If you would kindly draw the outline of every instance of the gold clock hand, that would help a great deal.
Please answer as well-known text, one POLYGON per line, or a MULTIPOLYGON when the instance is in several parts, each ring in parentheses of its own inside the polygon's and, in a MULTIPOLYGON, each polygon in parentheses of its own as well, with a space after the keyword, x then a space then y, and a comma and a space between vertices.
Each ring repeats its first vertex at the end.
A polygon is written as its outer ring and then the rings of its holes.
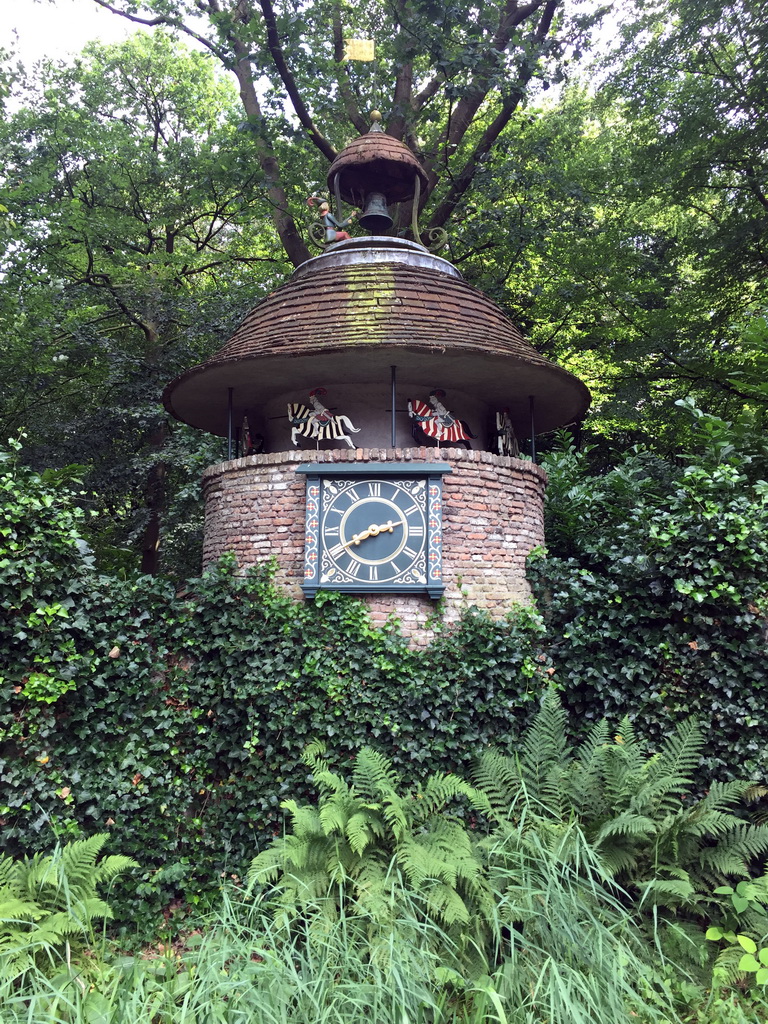
POLYGON ((394 526, 404 525, 403 521, 395 521, 389 520, 386 524, 372 525, 368 528, 367 535, 370 536, 376 536, 382 532, 393 532, 394 526))
POLYGON ((377 525, 373 524, 359 534, 354 534, 350 541, 345 542, 342 547, 346 548, 353 545, 358 546, 362 540, 375 536, 382 532, 393 532, 394 527, 404 525, 404 521, 390 521, 385 524, 377 525))

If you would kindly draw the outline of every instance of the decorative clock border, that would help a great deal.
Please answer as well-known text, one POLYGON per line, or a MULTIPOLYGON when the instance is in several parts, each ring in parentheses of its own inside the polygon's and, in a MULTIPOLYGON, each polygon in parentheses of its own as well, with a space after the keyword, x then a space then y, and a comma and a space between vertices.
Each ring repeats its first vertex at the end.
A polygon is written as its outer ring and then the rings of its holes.
POLYGON ((307 598, 314 598, 320 588, 320 535, 322 490, 321 485, 322 478, 359 477, 417 477, 425 479, 427 484, 427 505, 426 509, 427 529, 427 583, 425 587, 382 584, 373 588, 369 583, 338 585, 324 588, 345 592, 364 593, 426 593, 433 599, 441 598, 445 590, 442 561, 442 477, 453 471, 449 463, 395 463, 369 462, 357 464, 301 464, 296 469, 296 473, 306 475, 304 578, 301 588, 307 598))

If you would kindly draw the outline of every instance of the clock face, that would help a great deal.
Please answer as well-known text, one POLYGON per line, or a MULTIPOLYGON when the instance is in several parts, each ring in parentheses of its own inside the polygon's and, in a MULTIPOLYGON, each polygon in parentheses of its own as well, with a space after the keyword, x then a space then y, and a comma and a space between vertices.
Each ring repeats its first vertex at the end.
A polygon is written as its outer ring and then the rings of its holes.
POLYGON ((427 583, 427 537, 428 485, 424 478, 406 479, 352 478, 346 479, 322 479, 320 534, 321 538, 320 585, 338 586, 348 584, 402 586, 407 587, 427 583))

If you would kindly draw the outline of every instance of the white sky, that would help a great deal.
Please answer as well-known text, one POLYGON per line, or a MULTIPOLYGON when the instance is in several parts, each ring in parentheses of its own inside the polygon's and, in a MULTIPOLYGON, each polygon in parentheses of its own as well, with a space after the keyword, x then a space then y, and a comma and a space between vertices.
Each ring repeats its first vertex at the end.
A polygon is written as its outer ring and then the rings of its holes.
POLYGON ((0 46, 12 49, 26 65, 44 57, 61 58, 78 53, 87 42, 97 38, 107 43, 120 41, 142 27, 101 8, 90 0, 55 0, 54 4, 46 0, 4 0, 0 30, 0 46))
MULTIPOLYGON (((0 47, 13 48, 24 63, 28 64, 43 57, 64 58, 80 52, 85 43, 93 39, 99 39, 106 43, 116 42, 141 29, 140 25, 106 11, 91 0, 0 0, 2 15, 0 22, 0 47)), ((609 38, 615 33, 615 21, 609 16, 599 35, 609 38)), ((187 45, 194 45, 191 41, 187 39, 187 45)), ((594 5, 599 0, 591 0, 594 5)))

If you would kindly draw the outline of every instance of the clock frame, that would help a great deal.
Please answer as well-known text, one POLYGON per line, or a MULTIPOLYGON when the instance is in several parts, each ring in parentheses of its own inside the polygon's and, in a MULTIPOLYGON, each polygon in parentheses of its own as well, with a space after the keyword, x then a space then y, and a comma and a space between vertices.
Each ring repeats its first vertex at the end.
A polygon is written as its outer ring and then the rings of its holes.
POLYGON ((313 599, 319 589, 353 593, 425 593, 434 598, 440 598, 445 590, 442 569, 442 477, 453 470, 447 463, 412 464, 367 463, 360 465, 338 465, 306 464, 298 467, 297 472, 306 476, 304 577, 302 589, 306 597, 313 599))

